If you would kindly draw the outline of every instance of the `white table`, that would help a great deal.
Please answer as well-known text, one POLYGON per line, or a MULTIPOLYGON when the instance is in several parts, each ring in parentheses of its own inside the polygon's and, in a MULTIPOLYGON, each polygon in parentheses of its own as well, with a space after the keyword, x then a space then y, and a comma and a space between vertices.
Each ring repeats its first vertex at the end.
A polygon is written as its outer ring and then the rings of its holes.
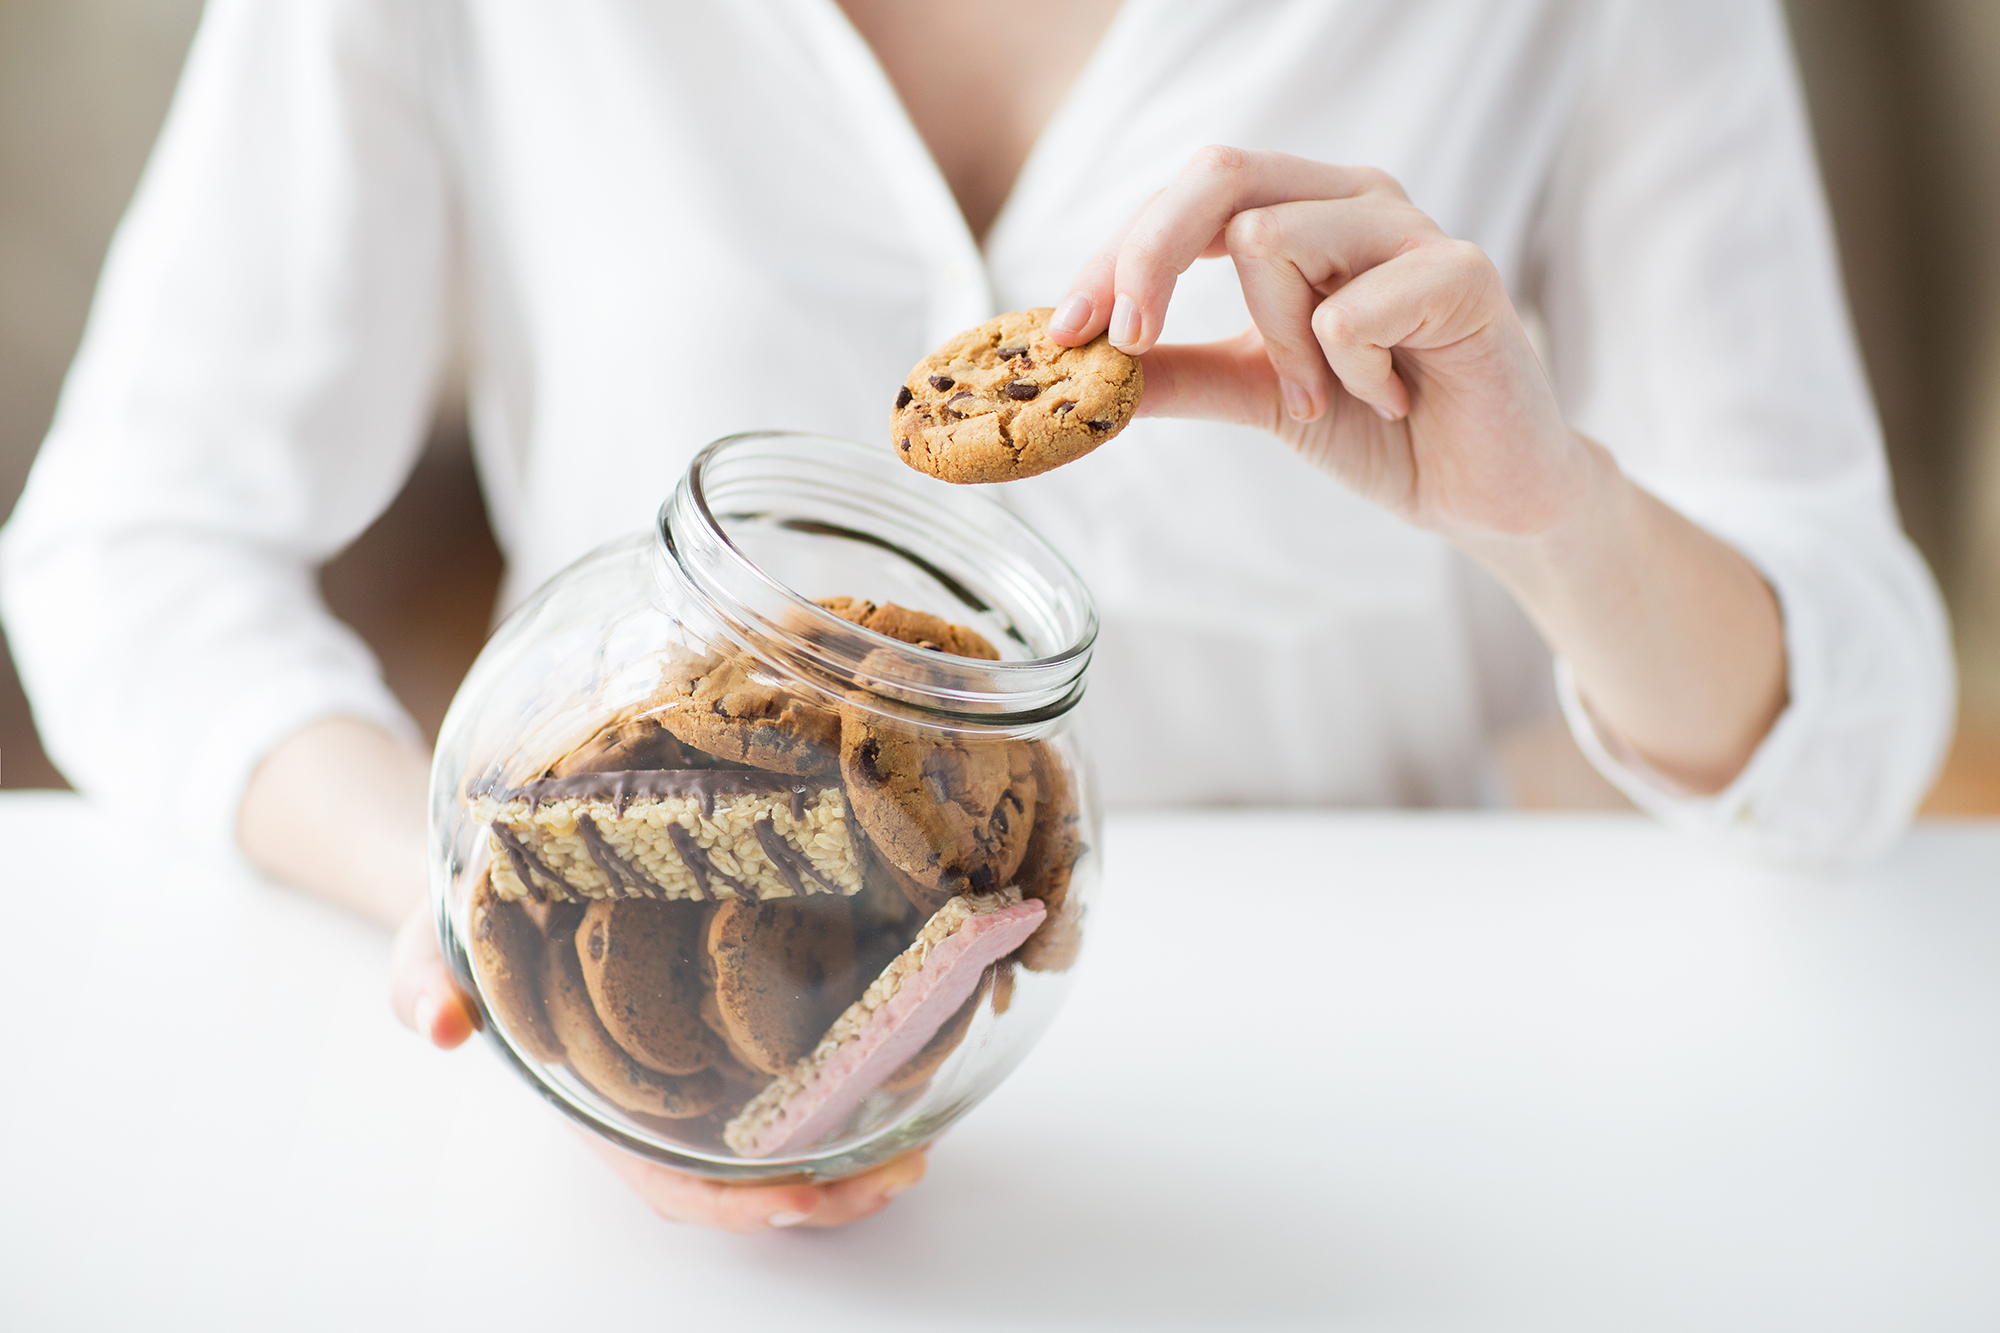
POLYGON ((0 971, 8 1055, 0 1118, 0 1328, 147 1327, 789 1330, 1288 1326, 1347 1329, 1992 1329, 2000 1326, 2000 823, 1926 827, 1867 874, 1824 881, 1742 868, 1631 818, 1223 814, 1126 816, 1108 831, 1110 879, 1070 1009, 1017 1075, 936 1148, 930 1180, 882 1216, 844 1231, 733 1238, 662 1224, 609 1178, 562 1122, 484 1047, 436 1056, 395 1027, 385 1008, 383 938, 293 895, 130 846, 108 816, 69 796, 0 797, 9 942, 0 971))

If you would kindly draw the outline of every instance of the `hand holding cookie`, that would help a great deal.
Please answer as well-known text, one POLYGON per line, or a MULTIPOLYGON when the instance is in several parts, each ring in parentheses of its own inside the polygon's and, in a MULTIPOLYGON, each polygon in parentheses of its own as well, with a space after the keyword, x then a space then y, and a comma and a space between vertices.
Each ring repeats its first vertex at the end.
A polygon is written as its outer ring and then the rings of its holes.
POLYGON ((1268 429, 1365 497, 1423 527, 1449 533, 1526 535, 1547 528, 1593 477, 1592 448, 1567 426, 1496 269, 1476 246, 1450 238, 1382 171, 1319 163, 1275 153, 1209 147, 1202 152, 1086 265, 1048 323, 1050 341, 1072 347, 1106 337, 1110 346, 1146 360, 1145 414, 1227 420, 1268 429), (1226 256, 1233 261, 1254 324, 1240 336, 1215 344, 1156 347, 1177 278, 1198 258, 1226 256))

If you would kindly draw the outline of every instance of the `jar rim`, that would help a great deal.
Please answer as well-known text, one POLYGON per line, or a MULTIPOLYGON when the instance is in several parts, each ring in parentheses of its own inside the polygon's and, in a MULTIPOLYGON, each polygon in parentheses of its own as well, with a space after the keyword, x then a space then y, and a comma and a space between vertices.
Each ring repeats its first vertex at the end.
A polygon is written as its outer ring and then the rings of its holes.
POLYGON ((862 690, 895 711, 918 711, 941 721, 1016 726, 1053 719, 1078 703, 1099 624, 1093 602, 1076 569, 1034 529, 992 498, 918 474, 887 448, 807 432, 766 430, 727 435, 701 449, 658 515, 656 551, 714 606, 740 645, 784 670, 803 673, 838 691, 862 690), (733 513, 728 506, 755 492, 762 482, 786 499, 833 518, 846 509, 934 544, 929 554, 868 527, 797 516, 776 521, 798 532, 882 547, 924 571, 968 606, 1001 614, 1011 638, 1037 655, 996 661, 957 656, 909 644, 834 615, 762 567, 732 536, 726 518, 771 519, 768 513, 733 513))

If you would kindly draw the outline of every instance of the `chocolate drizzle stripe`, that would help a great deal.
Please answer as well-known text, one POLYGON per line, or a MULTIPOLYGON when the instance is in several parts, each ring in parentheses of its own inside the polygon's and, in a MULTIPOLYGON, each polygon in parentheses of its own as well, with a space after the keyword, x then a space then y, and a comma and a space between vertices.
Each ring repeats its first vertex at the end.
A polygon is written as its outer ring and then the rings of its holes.
POLYGON ((769 818, 756 820, 753 826, 760 845, 768 858, 796 895, 805 896, 811 892, 800 878, 801 872, 825 888, 828 893, 841 894, 839 886, 828 881, 804 855, 790 844, 778 832, 769 818))
POLYGON ((748 898, 755 897, 746 886, 714 865, 707 852, 697 844, 692 834, 679 822, 668 822, 665 827, 669 837, 696 882, 699 896, 704 900, 721 901, 711 886, 711 878, 723 881, 737 897, 748 898))
POLYGON ((578 826, 586 846, 611 885, 615 897, 621 877, 631 885, 633 896, 657 897, 666 896, 666 890, 635 865, 618 854, 589 815, 579 813, 578 826))
POLYGON ((709 813, 717 796, 793 794, 800 797, 808 788, 833 786, 760 770, 696 769, 669 769, 602 772, 538 779, 514 788, 502 788, 493 781, 469 787, 468 796, 488 796, 502 804, 519 799, 534 805, 567 798, 602 800, 612 804, 621 814, 633 799, 696 798, 709 813))
POLYGON ((506 825, 497 821, 491 825, 492 831, 503 847, 516 874, 535 902, 547 901, 546 895, 536 883, 533 872, 538 872, 559 890, 559 897, 566 900, 573 896, 580 898, 584 896, 572 889, 568 882, 555 872, 506 825))

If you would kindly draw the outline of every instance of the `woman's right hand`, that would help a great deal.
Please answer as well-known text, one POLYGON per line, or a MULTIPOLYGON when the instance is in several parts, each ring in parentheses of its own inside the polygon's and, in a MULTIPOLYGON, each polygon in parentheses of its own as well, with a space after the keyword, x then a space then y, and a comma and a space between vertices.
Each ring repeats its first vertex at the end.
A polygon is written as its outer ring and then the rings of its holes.
MULTIPOLYGON (((874 1214, 923 1177, 928 1163, 920 1148, 866 1173, 824 1185, 739 1185, 705 1179, 650 1162, 585 1131, 579 1130, 592 1150, 659 1215, 669 1220, 745 1234, 797 1225, 831 1228, 874 1214)), ((478 1027, 475 1004, 457 988, 439 950, 434 923, 427 905, 419 905, 398 930, 392 950, 391 1005, 398 1019, 436 1047, 449 1050, 464 1043, 478 1027)))

